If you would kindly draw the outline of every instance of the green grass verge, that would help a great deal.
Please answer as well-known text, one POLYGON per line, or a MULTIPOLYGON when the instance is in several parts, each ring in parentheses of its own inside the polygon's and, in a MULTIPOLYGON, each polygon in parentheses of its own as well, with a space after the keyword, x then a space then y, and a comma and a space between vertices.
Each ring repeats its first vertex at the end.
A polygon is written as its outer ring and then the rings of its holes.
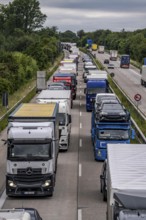
MULTIPOLYGON (((146 122, 143 118, 133 106, 123 94, 116 85, 111 77, 109 75, 108 81, 109 79, 109 83, 115 94, 118 96, 122 103, 125 107, 130 113, 132 117, 135 121, 143 133, 144 135, 146 132, 146 122)), ((143 144, 143 140, 141 138, 139 133, 137 132, 136 133, 139 140, 140 138, 140 140, 143 144)))
MULTIPOLYGON (((34 79, 30 81, 22 87, 16 92, 13 95, 9 96, 9 109, 7 109, 1 105, 0 106, 0 114, 1 118, 5 113, 5 115, 0 122, 0 131, 1 131, 7 126, 8 122, 8 117, 11 112, 21 103, 25 103, 30 102, 31 99, 35 96, 36 92, 36 79, 34 79), (15 106, 14 108, 12 107, 15 106), (22 98, 23 97, 25 98, 22 98), (17 103, 19 104, 16 104, 17 103), (12 110, 9 110, 10 109, 12 110)), ((53 67, 49 70, 47 72, 47 81, 53 73, 57 70, 59 64, 63 57, 63 54, 61 54, 55 62, 53 67)))

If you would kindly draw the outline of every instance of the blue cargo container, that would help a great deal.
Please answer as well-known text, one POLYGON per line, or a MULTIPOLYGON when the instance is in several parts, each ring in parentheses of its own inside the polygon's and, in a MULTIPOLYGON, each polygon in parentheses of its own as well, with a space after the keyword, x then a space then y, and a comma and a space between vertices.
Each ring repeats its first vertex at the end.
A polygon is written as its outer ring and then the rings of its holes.
POLYGON ((104 93, 108 92, 109 87, 107 79, 102 79, 98 80, 97 78, 97 80, 95 79, 93 80, 91 79, 87 81, 86 88, 86 111, 91 111, 93 110, 93 106, 95 98, 97 93, 104 93))
POLYGON ((122 68, 129 68, 130 64, 130 55, 121 55, 120 66, 122 68))

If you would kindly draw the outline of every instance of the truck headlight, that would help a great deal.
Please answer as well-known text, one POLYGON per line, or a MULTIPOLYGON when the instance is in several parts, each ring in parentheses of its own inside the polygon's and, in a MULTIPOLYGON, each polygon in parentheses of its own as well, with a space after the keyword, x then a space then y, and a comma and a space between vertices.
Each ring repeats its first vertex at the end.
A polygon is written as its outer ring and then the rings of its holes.
POLYGON ((100 155, 101 157, 101 153, 99 149, 97 153, 99 157, 100 155))
POLYGON ((15 183, 13 181, 9 180, 8 181, 8 185, 13 188, 16 188, 17 187, 15 183))
POLYGON ((50 186, 51 182, 51 180, 46 180, 44 184, 42 184, 42 187, 46 187, 50 186))

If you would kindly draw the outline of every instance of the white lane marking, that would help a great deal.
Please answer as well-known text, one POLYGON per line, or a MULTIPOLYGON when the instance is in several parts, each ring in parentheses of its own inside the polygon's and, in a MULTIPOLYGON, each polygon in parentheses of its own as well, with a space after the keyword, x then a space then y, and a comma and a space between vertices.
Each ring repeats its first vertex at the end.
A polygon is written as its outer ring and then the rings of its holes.
POLYGON ((83 96, 80 96, 80 100, 82 97, 83 96))
POLYGON ((80 92, 81 94, 81 89, 80 92))
POLYGON ((80 209, 78 209, 78 220, 82 220, 82 210, 80 209))
POLYGON ((83 103, 80 103, 80 107, 82 104, 83 103))
POLYGON ((82 112, 80 112, 80 118, 82 116, 82 112))
POLYGON ((82 147, 82 139, 80 139, 80 141, 79 146, 82 147))
POLYGON ((1 197, 0 198, 0 208, 1 210, 6 200, 6 190, 3 191, 5 192, 3 192, 1 197))
POLYGON ((82 129, 82 123, 80 123, 80 129, 82 129))
POLYGON ((82 164, 79 164, 79 177, 83 176, 82 175, 82 164))

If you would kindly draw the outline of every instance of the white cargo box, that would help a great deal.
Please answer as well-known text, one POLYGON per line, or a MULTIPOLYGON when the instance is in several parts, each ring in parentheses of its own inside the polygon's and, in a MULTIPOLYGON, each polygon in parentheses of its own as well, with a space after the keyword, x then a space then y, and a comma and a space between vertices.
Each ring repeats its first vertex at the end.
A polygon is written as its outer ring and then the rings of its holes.
POLYGON ((111 188, 117 190, 115 191, 126 192, 131 193, 135 191, 137 195, 145 196, 146 198, 146 144, 108 144, 107 148, 109 175, 111 184, 111 188))
POLYGON ((100 80, 105 79, 107 79, 107 73, 105 74, 98 74, 100 75, 97 74, 87 75, 87 81, 91 79, 95 79, 99 80, 102 79, 100 80))

